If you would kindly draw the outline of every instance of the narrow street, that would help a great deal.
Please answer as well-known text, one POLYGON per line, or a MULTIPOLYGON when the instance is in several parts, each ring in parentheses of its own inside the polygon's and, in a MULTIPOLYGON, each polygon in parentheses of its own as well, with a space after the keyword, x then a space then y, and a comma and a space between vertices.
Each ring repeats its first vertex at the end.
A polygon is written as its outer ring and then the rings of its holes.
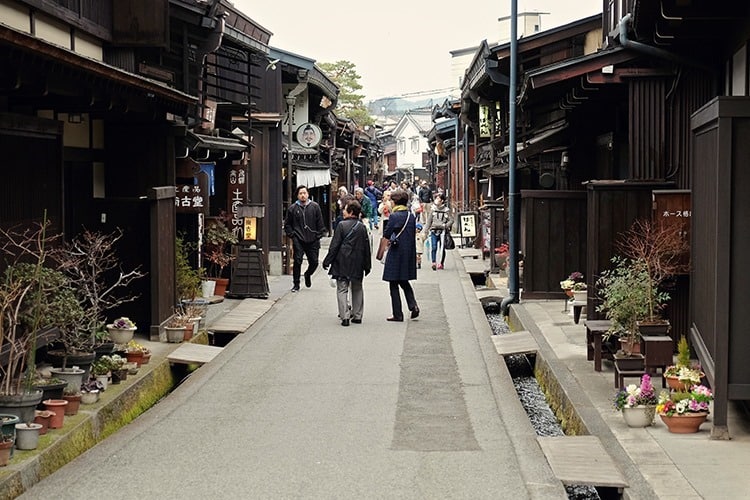
MULTIPOLYGON (((29 490, 22 498, 103 498, 157 497, 170 498, 499 498, 500 492, 512 498, 530 498, 529 483, 546 498, 566 497, 561 484, 553 478, 535 442, 510 381, 498 376, 498 368, 484 361, 481 342, 489 342, 487 322, 474 295, 468 275, 456 272, 457 253, 452 253, 443 272, 424 267, 414 285, 421 312, 420 318, 397 324, 384 321, 391 313, 387 284, 381 280, 382 266, 376 262, 371 275, 365 279, 365 315, 362 323, 342 328, 336 314, 335 292, 321 269, 314 277, 312 288, 283 296, 269 312, 235 340, 213 361, 198 370, 170 395, 136 421, 29 490), (493 390, 507 391, 509 404, 498 407, 493 390), (534 445, 520 450, 525 442, 534 445)), ((273 286, 289 289, 289 277, 281 277, 273 286)))

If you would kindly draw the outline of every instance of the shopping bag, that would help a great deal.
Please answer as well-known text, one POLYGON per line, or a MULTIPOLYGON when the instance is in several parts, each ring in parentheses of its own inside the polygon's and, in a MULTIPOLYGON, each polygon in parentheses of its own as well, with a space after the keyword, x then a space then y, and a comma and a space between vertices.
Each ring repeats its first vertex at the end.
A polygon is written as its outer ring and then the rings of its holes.
POLYGON ((446 250, 451 250, 455 248, 455 242, 450 232, 450 231, 445 230, 444 241, 444 246, 446 250))
POLYGON ((376 258, 377 260, 381 260, 384 258, 386 250, 387 250, 390 242, 389 238, 381 237, 379 244, 379 246, 376 253, 376 258))

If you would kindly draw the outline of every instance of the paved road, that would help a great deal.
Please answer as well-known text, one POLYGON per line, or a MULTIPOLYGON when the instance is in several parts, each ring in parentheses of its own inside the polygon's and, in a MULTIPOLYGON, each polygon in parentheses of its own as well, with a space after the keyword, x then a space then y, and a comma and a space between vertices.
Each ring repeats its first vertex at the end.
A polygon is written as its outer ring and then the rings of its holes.
POLYGON ((363 324, 341 327, 336 315, 335 293, 321 271, 316 274, 312 288, 282 297, 272 309, 209 364, 201 368, 167 398, 131 424, 29 490, 22 498, 129 499, 155 496, 159 498, 494 498, 565 498, 563 488, 552 478, 508 379, 495 362, 487 363, 487 326, 467 276, 458 272, 452 256, 445 271, 421 270, 415 289, 422 313, 418 320, 392 324, 384 319, 390 315, 387 285, 379 279, 382 269, 378 262, 365 282, 366 309, 363 324))

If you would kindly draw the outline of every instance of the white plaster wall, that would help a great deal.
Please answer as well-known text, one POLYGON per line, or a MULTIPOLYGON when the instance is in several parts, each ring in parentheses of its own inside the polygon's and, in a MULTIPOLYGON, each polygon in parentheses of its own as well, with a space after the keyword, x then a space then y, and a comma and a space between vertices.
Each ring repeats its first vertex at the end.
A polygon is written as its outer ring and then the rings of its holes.
POLYGON ((35 18, 35 33, 36 37, 59 46, 71 49, 71 45, 70 28, 66 25, 48 16, 38 14, 35 18))
POLYGON ((99 61, 103 60, 103 47, 93 39, 76 33, 74 38, 75 48, 75 52, 99 61))
POLYGON ((29 9, 14 2, 7 0, 0 0, 0 23, 4 24, 22 32, 30 33, 31 29, 29 9))

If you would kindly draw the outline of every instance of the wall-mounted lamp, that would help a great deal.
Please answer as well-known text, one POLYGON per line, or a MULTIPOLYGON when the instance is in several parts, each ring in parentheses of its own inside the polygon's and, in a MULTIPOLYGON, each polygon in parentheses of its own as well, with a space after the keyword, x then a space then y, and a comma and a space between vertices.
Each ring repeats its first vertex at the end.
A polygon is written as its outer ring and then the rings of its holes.
POLYGON ((68 115, 68 122, 74 124, 78 124, 82 123, 83 119, 82 115, 78 113, 71 113, 69 114, 68 115))
POLYGON ((561 155, 561 159, 560 164, 561 167, 565 167, 568 165, 569 161, 569 156, 567 151, 563 151, 561 155))

